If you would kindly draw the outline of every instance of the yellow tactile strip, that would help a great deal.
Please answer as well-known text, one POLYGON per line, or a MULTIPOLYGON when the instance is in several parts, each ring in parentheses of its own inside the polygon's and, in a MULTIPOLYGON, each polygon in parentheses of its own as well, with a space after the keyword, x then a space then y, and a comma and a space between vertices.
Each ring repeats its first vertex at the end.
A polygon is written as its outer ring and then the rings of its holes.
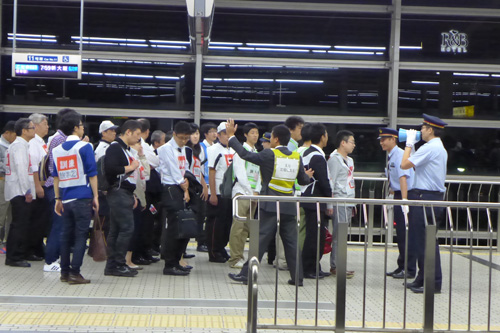
MULTIPOLYGON (((15 312, 5 311, 0 313, 0 328, 2 325, 57 326, 80 326, 103 327, 138 327, 157 328, 161 327, 180 328, 202 328, 225 329, 246 329, 246 316, 198 315, 148 314, 117 314, 57 312, 15 312)), ((314 325, 314 320, 306 319, 298 320, 298 326, 310 326, 314 325)), ((259 318, 259 325, 274 325, 274 319, 267 318, 259 318)), ((366 322, 366 327, 375 328, 382 328, 382 322, 366 322)), ((335 322, 328 320, 318 320, 318 326, 333 326, 335 322)), ((293 319, 278 319, 278 325, 293 325, 293 319)), ((423 325, 415 323, 407 323, 407 329, 421 329, 423 325)), ((486 325, 474 325, 470 328, 474 331, 486 331, 486 325)), ((402 328, 402 323, 388 323, 386 323, 386 328, 402 328)), ((361 322, 347 321, 347 327, 361 327, 361 322)), ((467 330, 467 325, 452 325, 452 330, 467 330)), ((435 329, 447 329, 447 324, 436 324, 435 329)), ((489 328, 493 331, 500 331, 500 325, 489 328)))

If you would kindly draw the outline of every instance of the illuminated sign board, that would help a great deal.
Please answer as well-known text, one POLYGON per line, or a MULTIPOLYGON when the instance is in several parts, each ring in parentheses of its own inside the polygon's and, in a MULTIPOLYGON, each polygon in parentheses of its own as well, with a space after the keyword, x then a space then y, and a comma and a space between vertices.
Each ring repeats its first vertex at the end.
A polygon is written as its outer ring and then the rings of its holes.
POLYGON ((60 79, 81 79, 81 74, 82 60, 80 55, 47 54, 33 53, 12 53, 12 77, 60 79))
POLYGON ((467 53, 467 48, 469 43, 468 39, 468 35, 465 33, 461 33, 456 30, 451 30, 448 32, 441 32, 442 41, 441 46, 441 52, 446 53, 467 53))

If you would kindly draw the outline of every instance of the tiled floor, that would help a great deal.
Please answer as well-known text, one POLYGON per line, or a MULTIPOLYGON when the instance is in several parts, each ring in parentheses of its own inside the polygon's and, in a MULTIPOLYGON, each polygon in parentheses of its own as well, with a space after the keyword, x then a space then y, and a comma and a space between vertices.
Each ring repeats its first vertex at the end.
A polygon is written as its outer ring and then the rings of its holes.
MULTIPOLYGON (((227 272, 238 272, 224 264, 209 263, 207 254, 194 252, 194 244, 190 244, 190 252, 196 253, 196 257, 188 261, 195 268, 189 277, 162 276, 162 263, 146 266, 135 278, 120 278, 103 276, 104 263, 94 263, 89 256, 85 258, 82 274, 92 280, 92 284, 71 286, 60 282, 58 273, 46 273, 42 272, 43 262, 33 262, 31 268, 16 268, 0 265, 0 331, 11 330, 23 331, 128 332, 244 332, 246 327, 246 304, 247 286, 232 282, 227 276, 227 272)), ((450 251, 442 249, 441 254, 444 279, 443 293, 435 296, 435 329, 447 329, 449 304, 451 295, 451 328, 463 330, 468 329, 469 307, 469 250, 457 250, 453 255, 453 281, 452 294, 449 287, 450 271, 450 251)), ((365 327, 379 328, 383 326, 384 298, 384 249, 379 247, 369 248, 367 257, 365 327)), ((489 254, 485 251, 474 251, 472 265, 471 330, 486 331, 488 322, 489 254)), ((363 326, 364 262, 364 247, 349 246, 348 259, 348 268, 356 271, 355 277, 347 282, 346 324, 353 328, 363 326)), ((265 262, 261 266, 259 277, 259 324, 270 324, 274 322, 275 277, 276 271, 265 262)), ((386 327, 399 328, 403 326, 404 289, 401 280, 387 278, 386 315, 386 327)), ((334 326, 336 277, 329 277, 319 281, 318 306, 318 325, 323 326, 334 326)), ((288 285, 289 273, 280 271, 277 295, 279 301, 277 316, 279 324, 293 325, 295 316, 295 287, 288 285)), ((316 280, 305 280, 305 287, 299 288, 298 301, 298 325, 315 325, 316 280)), ((500 256, 495 251, 492 264, 491 330, 500 330, 500 256)), ((408 292, 407 297, 406 328, 421 328, 423 317, 423 296, 408 292)), ((395 248, 391 247, 388 252, 388 270, 394 269, 397 253, 395 248)), ((322 261, 324 268, 328 267, 328 255, 322 261)))

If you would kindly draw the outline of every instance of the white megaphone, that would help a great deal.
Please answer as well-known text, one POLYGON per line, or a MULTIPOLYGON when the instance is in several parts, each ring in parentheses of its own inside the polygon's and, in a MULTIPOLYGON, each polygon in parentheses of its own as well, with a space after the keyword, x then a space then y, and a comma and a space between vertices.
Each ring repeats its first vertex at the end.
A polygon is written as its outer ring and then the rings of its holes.
MULTIPOLYGON (((402 129, 399 129, 399 135, 398 139, 401 143, 402 142, 406 141, 407 137, 407 131, 408 130, 400 128, 402 129)), ((421 140, 421 133, 422 132, 418 131, 417 132, 416 138, 417 142, 421 140)))

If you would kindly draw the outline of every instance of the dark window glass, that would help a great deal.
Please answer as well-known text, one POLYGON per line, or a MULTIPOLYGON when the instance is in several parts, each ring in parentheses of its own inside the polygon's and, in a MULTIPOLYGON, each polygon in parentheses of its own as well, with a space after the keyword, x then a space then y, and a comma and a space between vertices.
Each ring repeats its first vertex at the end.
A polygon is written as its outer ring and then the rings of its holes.
POLYGON ((418 6, 449 7, 453 7, 460 8, 458 7, 469 8, 487 8, 498 9, 499 5, 497 0, 476 0, 472 1, 468 0, 455 0, 451 1, 447 0, 403 0, 402 3, 405 6, 418 6))
POLYGON ((314 58, 327 59, 387 60, 390 35, 390 14, 381 15, 310 12, 302 13, 285 11, 278 14, 274 11, 242 11, 228 10, 223 8, 215 11, 211 42, 209 50, 210 54, 249 56, 314 58))
POLYGON ((209 111, 271 113, 296 114, 335 115, 341 114, 356 115, 387 115, 387 90, 388 72, 384 70, 367 70, 324 68, 309 68, 290 66, 213 65, 205 65, 202 92, 202 110, 209 111))
POLYGON ((451 118, 492 119, 499 119, 499 102, 500 73, 483 73, 439 71, 412 71, 402 70, 400 74, 398 108, 398 116, 419 116, 426 111, 440 117, 451 118), (468 107, 467 111, 463 107, 468 107))
POLYGON ((401 61, 429 61, 451 63, 500 63, 500 44, 496 35, 500 28, 500 21, 496 18, 450 17, 439 16, 421 17, 404 15, 401 24, 401 61))
POLYGON ((66 105, 74 106, 135 108, 187 110, 192 110, 194 102, 194 64, 104 59, 83 59, 82 80, 63 80, 11 78, 11 57, 3 56, 2 61, 2 103, 7 104, 19 104, 52 105, 63 100, 66 105))

